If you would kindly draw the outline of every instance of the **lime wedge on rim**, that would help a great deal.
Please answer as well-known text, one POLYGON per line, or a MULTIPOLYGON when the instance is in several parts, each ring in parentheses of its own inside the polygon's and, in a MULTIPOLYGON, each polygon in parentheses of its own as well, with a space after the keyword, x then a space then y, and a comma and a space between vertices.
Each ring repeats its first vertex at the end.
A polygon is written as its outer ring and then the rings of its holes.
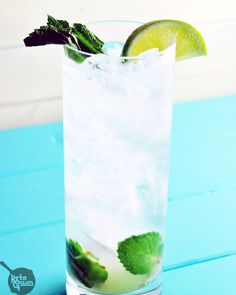
POLYGON ((143 52, 153 48, 157 48, 162 51, 169 47, 173 43, 175 37, 176 43, 176 60, 188 59, 188 58, 205 55, 207 54, 206 44, 202 36, 198 30, 191 25, 185 22, 174 20, 159 20, 146 23, 134 30, 128 38, 125 44, 122 52, 122 56, 136 56, 143 52))

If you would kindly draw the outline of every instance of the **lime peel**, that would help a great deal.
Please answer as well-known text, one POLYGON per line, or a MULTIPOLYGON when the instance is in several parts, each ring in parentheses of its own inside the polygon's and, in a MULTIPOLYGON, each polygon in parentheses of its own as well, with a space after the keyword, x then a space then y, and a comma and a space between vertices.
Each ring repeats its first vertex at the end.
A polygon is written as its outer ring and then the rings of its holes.
POLYGON ((188 59, 197 56, 207 55, 206 45, 204 39, 198 30, 191 25, 187 23, 182 21, 172 20, 158 20, 146 23, 134 30, 128 38, 125 44, 122 52, 122 56, 136 56, 143 52, 153 48, 158 48, 160 52, 166 49, 176 41, 176 60, 188 59))

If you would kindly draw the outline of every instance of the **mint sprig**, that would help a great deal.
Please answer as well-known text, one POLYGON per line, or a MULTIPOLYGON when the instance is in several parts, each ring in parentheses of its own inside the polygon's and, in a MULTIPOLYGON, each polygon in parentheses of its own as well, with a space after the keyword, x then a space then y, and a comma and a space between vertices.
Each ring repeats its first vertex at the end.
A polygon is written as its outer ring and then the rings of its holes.
POLYGON ((91 288, 95 285, 106 281, 108 276, 108 272, 107 272, 106 268, 99 263, 97 258, 93 256, 90 252, 84 252, 82 248, 79 243, 71 239, 66 241, 67 255, 67 259, 68 269, 71 275, 72 275, 80 281, 89 288, 91 288))
POLYGON ((133 274, 146 274, 152 271, 159 262, 162 255, 163 250, 163 246, 161 236, 158 232, 149 232, 141 235, 132 236, 118 243, 118 257, 125 268, 125 269, 133 274))
POLYGON ((50 44, 56 44, 69 45, 77 49, 85 52, 94 54, 103 53, 103 48, 104 42, 102 41, 90 31, 88 29, 86 26, 80 23, 76 23, 71 27, 67 21, 63 20, 58 20, 48 14, 47 25, 42 26, 38 29, 36 29, 25 38, 24 42, 26 46, 38 46, 50 44))
POLYGON ((80 23, 75 23, 71 29, 71 32, 75 39, 81 41, 79 42, 81 43, 77 44, 81 49, 82 50, 86 52, 97 53, 103 53, 102 46, 103 48, 104 42, 102 41, 90 31, 88 29, 86 26, 80 23))

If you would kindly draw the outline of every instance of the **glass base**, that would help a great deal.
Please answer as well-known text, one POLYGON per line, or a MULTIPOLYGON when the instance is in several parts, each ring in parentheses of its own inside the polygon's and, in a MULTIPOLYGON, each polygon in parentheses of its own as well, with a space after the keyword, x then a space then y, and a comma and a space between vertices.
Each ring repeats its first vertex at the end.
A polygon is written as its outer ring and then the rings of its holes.
MULTIPOLYGON (((161 295, 162 293, 162 274, 163 273, 159 274, 157 278, 152 281, 144 287, 138 290, 136 290, 132 292, 116 294, 113 295, 145 295, 143 294, 152 295, 161 295)), ((111 295, 113 294, 95 293, 95 292, 84 289, 79 286, 72 280, 68 274, 67 275, 66 290, 66 294, 69 295, 111 295)))

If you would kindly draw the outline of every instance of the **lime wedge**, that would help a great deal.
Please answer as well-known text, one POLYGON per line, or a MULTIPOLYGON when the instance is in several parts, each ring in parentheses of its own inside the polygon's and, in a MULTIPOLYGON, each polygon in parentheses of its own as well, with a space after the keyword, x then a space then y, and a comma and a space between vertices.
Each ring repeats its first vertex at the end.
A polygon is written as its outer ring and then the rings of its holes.
POLYGON ((169 47, 174 41, 176 38, 176 60, 188 59, 188 58, 205 55, 207 54, 206 44, 202 36, 198 30, 191 25, 185 22, 174 20, 160 20, 156 21, 149 22, 139 27, 135 30, 132 33, 128 38, 125 44, 122 52, 122 56, 136 56, 143 52, 153 48, 157 48, 162 51, 169 47))

